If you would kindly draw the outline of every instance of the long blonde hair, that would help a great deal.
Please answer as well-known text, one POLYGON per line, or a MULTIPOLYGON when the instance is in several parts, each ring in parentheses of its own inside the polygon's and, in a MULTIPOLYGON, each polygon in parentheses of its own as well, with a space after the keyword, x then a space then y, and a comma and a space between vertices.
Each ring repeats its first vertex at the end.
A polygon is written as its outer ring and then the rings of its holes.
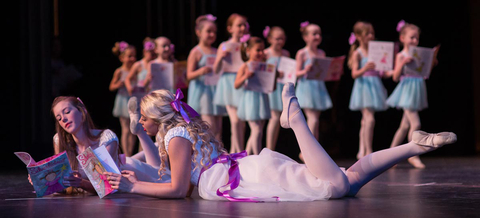
MULTIPOLYGON (((363 36, 368 30, 372 30, 373 32, 373 27, 371 23, 363 21, 357 21, 354 25, 353 30, 353 34, 354 32, 355 36, 363 36)), ((348 66, 351 70, 353 63, 352 56, 354 52, 360 45, 358 39, 356 39, 354 43, 351 46, 348 57, 348 66)))
POLYGON ((211 131, 209 124, 197 117, 193 117, 189 114, 191 122, 187 123, 179 112, 175 111, 170 104, 176 98, 169 90, 156 90, 145 96, 141 99, 140 106, 143 111, 145 116, 155 121, 158 125, 158 131, 156 135, 156 140, 159 147, 159 154, 161 158, 161 163, 159 173, 160 179, 166 172, 167 153, 164 142, 164 138, 168 131, 169 130, 175 127, 185 127, 188 132, 190 137, 193 141, 192 146, 193 153, 192 160, 196 165, 195 169, 200 167, 206 169, 211 163, 211 159, 210 157, 215 148, 218 153, 226 152, 221 142, 217 140, 211 131), (200 150, 197 150, 196 145, 199 139, 201 141, 200 150), (199 163, 197 157, 200 153, 202 157, 199 163))

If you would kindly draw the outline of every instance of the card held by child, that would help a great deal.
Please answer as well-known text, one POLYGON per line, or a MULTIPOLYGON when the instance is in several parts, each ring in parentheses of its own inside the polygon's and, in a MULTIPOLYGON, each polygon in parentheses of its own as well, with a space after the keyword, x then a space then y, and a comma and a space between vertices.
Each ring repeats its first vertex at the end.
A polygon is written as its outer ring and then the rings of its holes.
POLYGON ((368 44, 368 60, 369 62, 373 62, 375 65, 375 70, 380 71, 389 71, 393 69, 394 44, 393 42, 379 41, 370 41, 368 44))
POLYGON ((68 177, 72 171, 67 156, 66 151, 47 158, 41 161, 35 162, 29 154, 25 152, 14 152, 14 154, 22 160, 27 166, 27 170, 30 176, 37 197, 40 197, 64 190, 68 186, 64 186, 63 183, 64 177, 68 177))
POLYGON ((297 79, 296 74, 296 60, 291 58, 281 56, 279 59, 277 70, 278 71, 283 73, 283 77, 276 80, 280 83, 281 83, 285 84, 289 82, 295 84, 297 79))
POLYGON ((244 63, 241 56, 241 52, 240 50, 241 44, 239 43, 227 42, 223 44, 222 49, 222 50, 227 51, 229 52, 227 56, 224 59, 222 64, 224 73, 225 72, 234 72, 236 73, 243 63, 244 63))
POLYGON ((173 90, 175 88, 174 85, 174 63, 169 62, 171 63, 152 63, 151 65, 151 69, 150 69, 152 79, 151 82, 151 91, 153 91, 161 89, 173 90))
POLYGON ((412 59, 412 61, 406 64, 405 71, 405 75, 418 76, 425 78, 429 78, 432 69, 433 63, 438 53, 439 46, 432 48, 419 47, 415 46, 411 46, 409 49, 409 55, 412 59))
POLYGON ((208 56, 206 59, 206 66, 212 69, 209 73, 205 74, 204 79, 204 84, 208 86, 216 86, 222 74, 222 72, 216 73, 213 72, 213 66, 215 62, 216 57, 214 56, 208 56))
POLYGON ((275 85, 276 72, 275 65, 272 64, 268 64, 264 62, 251 62, 247 64, 248 70, 255 72, 253 76, 249 78, 245 84, 245 89, 265 93, 269 93, 274 91, 275 85))

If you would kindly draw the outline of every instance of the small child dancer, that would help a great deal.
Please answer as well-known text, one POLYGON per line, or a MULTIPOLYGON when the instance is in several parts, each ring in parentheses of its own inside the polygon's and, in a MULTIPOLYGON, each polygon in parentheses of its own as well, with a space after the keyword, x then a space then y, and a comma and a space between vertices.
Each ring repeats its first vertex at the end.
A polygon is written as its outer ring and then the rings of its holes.
MULTIPOLYGON (((230 120, 231 128, 231 146, 230 153, 240 152, 240 151, 244 150, 244 146, 245 122, 239 119, 237 113, 238 101, 241 97, 244 91, 243 88, 235 89, 234 84, 238 69, 236 69, 232 72, 226 72, 223 67, 225 59, 233 56, 233 53, 240 53, 240 38, 248 32, 247 23, 247 19, 243 15, 235 14, 230 15, 227 21, 227 30, 232 37, 228 40, 221 43, 217 52, 217 57, 214 64, 214 72, 217 73, 223 72, 218 82, 217 89, 214 96, 214 104, 222 106, 225 106, 230 120), (228 43, 233 44, 236 49, 230 51, 224 46, 228 43)), ((233 60, 231 65, 243 63, 243 60, 233 60)))
MULTIPOLYGON (((412 133, 420 128, 421 124, 418 112, 428 107, 427 94, 425 82, 423 77, 408 75, 402 75, 405 71, 404 66, 408 63, 412 61, 412 57, 408 53, 410 46, 417 46, 419 42, 420 29, 416 25, 407 23, 402 20, 397 24, 397 30, 400 34, 399 39, 404 47, 402 51, 397 54, 393 71, 393 81, 400 81, 391 95, 387 98, 387 104, 391 107, 402 108, 404 112, 400 126, 394 136, 391 147, 397 146, 403 142, 408 132, 408 140, 412 139, 412 133)), ((409 163, 411 164, 416 168, 425 168, 425 166, 417 155, 408 159, 409 163)))
POLYGON ((146 93, 145 81, 147 76, 148 71, 147 67, 150 61, 154 60, 156 58, 155 47, 155 42, 151 38, 147 37, 143 41, 143 57, 141 60, 134 63, 125 81, 125 85, 130 96, 135 96, 139 98, 143 97, 146 93))
MULTIPOLYGON (((317 49, 322 40, 321 31, 320 27, 315 24, 311 24, 307 21, 300 23, 300 31, 306 44, 306 46, 298 51, 296 55, 297 67, 297 78, 299 78, 296 88, 296 92, 298 93, 298 101, 305 113, 310 130, 317 140, 319 139, 319 122, 321 111, 326 110, 332 107, 332 102, 325 85, 324 81, 314 80, 309 80, 304 77, 312 68, 312 58, 316 57, 321 58, 326 56, 325 52, 321 49, 317 49)), ((302 159, 302 153, 298 156, 302 159)))
MULTIPOLYGON (((265 121, 271 117, 270 106, 269 108, 268 94, 250 90, 245 90, 239 101, 238 110, 238 117, 242 120, 247 120, 251 130, 250 136, 248 140, 246 149, 247 153, 259 154, 261 148, 263 132, 265 121)), ((253 76, 253 72, 247 66, 253 62, 264 62, 265 58, 264 53, 265 46, 263 40, 258 37, 249 37, 249 35, 244 35, 241 40, 244 44, 242 47, 242 56, 244 60, 247 60, 240 68, 236 76, 234 86, 236 89, 241 88, 248 79, 253 76)))
POLYGON ((121 146, 123 151, 126 156, 130 156, 132 155, 136 140, 135 136, 129 131, 129 122, 130 124, 128 109, 127 107, 129 96, 128 92, 125 86, 125 80, 131 69, 136 60, 136 51, 134 47, 123 41, 116 43, 112 50, 113 54, 119 57, 120 62, 122 63, 121 67, 116 69, 112 78, 109 88, 110 91, 118 90, 115 100, 113 111, 113 117, 119 117, 122 131, 121 138, 121 146))
MULTIPOLYGON (((174 46, 171 42, 167 37, 159 36, 161 37, 156 38, 155 41, 155 52, 157 56, 157 58, 149 62, 148 66, 147 67, 147 76, 145 82, 145 86, 149 85, 152 79, 151 68, 151 64, 154 63, 163 63, 176 62, 173 55, 174 53, 174 46)), ((149 90, 149 92, 153 91, 155 90, 149 90)), ((173 89, 169 91, 174 91, 173 89)))
POLYGON ((202 120, 203 120, 210 124, 213 131, 217 139, 221 141, 222 129, 222 116, 226 115, 226 111, 225 107, 213 104, 213 98, 216 90, 216 86, 207 86, 204 82, 204 75, 213 71, 212 66, 206 63, 212 59, 215 60, 216 58, 217 49, 212 46, 216 39, 217 28, 215 23, 216 17, 210 14, 204 15, 197 17, 195 31, 199 40, 199 44, 190 51, 187 62, 187 79, 190 81, 188 91, 188 104, 201 115, 202 120))
MULTIPOLYGON (((267 126, 266 147, 271 150, 275 150, 277 140, 280 128, 280 124, 279 120, 282 109, 281 92, 283 89, 284 84, 276 82, 276 88, 273 92, 268 95, 269 99, 269 103, 271 111, 271 117, 269 121, 267 126)), ((266 26, 263 32, 264 36, 271 45, 264 51, 266 58, 266 62, 270 64, 278 65, 278 62, 281 56, 290 57, 290 53, 286 50, 282 49, 285 44, 286 38, 284 30, 280 27, 276 26, 272 27, 266 26)), ((280 78, 283 77, 283 72, 278 72, 280 78)))
POLYGON ((380 79, 383 75, 383 72, 374 71, 375 65, 373 62, 368 62, 368 45, 369 41, 374 39, 375 35, 373 27, 370 23, 359 21, 354 24, 353 31, 350 37, 349 42, 351 45, 348 64, 352 71, 351 72, 352 76, 355 80, 351 95, 349 108, 353 111, 361 111, 362 115, 361 126, 359 136, 359 150, 357 156, 357 160, 371 153, 372 153, 372 145, 375 121, 374 115, 375 111, 383 111, 387 109, 386 101, 387 93, 380 79))

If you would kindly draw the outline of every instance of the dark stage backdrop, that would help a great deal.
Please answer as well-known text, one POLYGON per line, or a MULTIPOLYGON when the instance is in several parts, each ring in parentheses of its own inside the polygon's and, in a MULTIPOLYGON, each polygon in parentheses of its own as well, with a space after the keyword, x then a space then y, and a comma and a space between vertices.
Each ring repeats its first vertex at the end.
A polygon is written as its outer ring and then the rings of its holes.
MULTIPOLYGON (((137 47, 137 59, 141 58, 142 40, 147 36, 151 37, 166 36, 176 45, 176 59, 185 60, 189 52, 196 44, 196 38, 193 31, 195 18, 200 15, 210 13, 217 16, 218 35, 216 45, 228 38, 225 27, 228 16, 235 12, 245 15, 250 23, 252 35, 261 36, 264 27, 278 25, 285 29, 287 40, 285 47, 293 56, 304 44, 299 31, 299 23, 307 20, 322 27, 323 40, 320 46, 328 56, 346 55, 349 50, 348 39, 354 23, 360 19, 373 23, 377 40, 398 41, 398 34, 395 29, 398 22, 402 19, 421 27, 420 46, 431 47, 442 44, 438 58, 439 64, 433 71, 430 79, 426 80, 428 95, 429 108, 419 113, 423 129, 429 132, 452 131, 458 134, 458 143, 426 155, 471 155, 475 153, 473 84, 472 79, 471 14, 477 11, 470 9, 468 1, 455 1, 445 4, 417 2, 406 7, 379 6, 375 4, 361 4, 338 1, 327 3, 320 1, 291 1, 287 4, 276 1, 208 1, 204 0, 194 1, 68 1, 58 0, 57 4, 52 1, 24 1, 9 3, 11 11, 5 17, 9 40, 4 42, 9 55, 5 59, 8 80, 3 81, 5 101, 2 105, 3 109, 2 145, 7 148, 2 154, 2 168, 23 167, 21 162, 16 160, 13 151, 27 151, 32 153, 34 158, 39 160, 52 154, 52 137, 54 133, 54 120, 49 111, 53 98, 58 95, 72 95, 81 97, 99 128, 110 128, 120 135, 119 121, 111 113, 115 96, 108 88, 113 72, 121 64, 110 51, 115 42, 123 40, 137 47), (55 67, 51 65, 51 58, 62 60, 71 72, 78 71, 79 78, 68 83, 57 84, 52 80, 55 67), (56 10, 58 15, 58 30, 54 24, 56 10)), ((346 67, 345 73, 339 82, 328 82, 327 87, 335 107, 322 113, 320 127, 320 142, 333 157, 354 158, 358 148, 358 134, 361 116, 360 112, 351 112, 348 107, 353 81, 346 67)), ((402 116, 402 110, 390 109, 385 112, 377 113, 373 148, 377 150, 389 147, 402 116)), ((276 150, 296 159, 299 151, 293 132, 282 128, 276 150)), ((228 118, 224 118, 223 136, 226 147, 230 146, 230 131, 228 118)), ((383 83, 390 94, 397 84, 387 78, 383 83)))

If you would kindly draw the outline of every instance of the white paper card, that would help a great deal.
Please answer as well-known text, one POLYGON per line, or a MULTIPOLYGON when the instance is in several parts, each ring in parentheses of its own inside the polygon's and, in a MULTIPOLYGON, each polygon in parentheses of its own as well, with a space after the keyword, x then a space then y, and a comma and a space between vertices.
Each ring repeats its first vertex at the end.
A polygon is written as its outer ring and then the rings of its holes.
POLYGON ((254 72, 254 75, 248 79, 248 80, 245 84, 245 89, 265 93, 269 93, 274 91, 275 84, 276 72, 275 65, 271 64, 268 64, 264 62, 251 62, 247 64, 249 70, 254 72))
POLYGON ((296 83, 296 78, 297 80, 296 73, 296 60, 291 58, 285 57, 280 57, 280 59, 278 65, 277 71, 283 72, 283 77, 278 79, 277 81, 280 83, 286 84, 286 83, 290 82, 294 84, 296 83))
POLYGON ((151 66, 151 75, 152 79, 151 84, 151 91, 159 90, 160 89, 173 90, 174 88, 174 64, 172 63, 152 63, 151 66))
POLYGON ((370 41, 368 47, 368 60, 369 62, 373 62, 375 65, 375 70, 380 71, 389 71, 393 69, 394 44, 393 42, 375 41, 370 41))

